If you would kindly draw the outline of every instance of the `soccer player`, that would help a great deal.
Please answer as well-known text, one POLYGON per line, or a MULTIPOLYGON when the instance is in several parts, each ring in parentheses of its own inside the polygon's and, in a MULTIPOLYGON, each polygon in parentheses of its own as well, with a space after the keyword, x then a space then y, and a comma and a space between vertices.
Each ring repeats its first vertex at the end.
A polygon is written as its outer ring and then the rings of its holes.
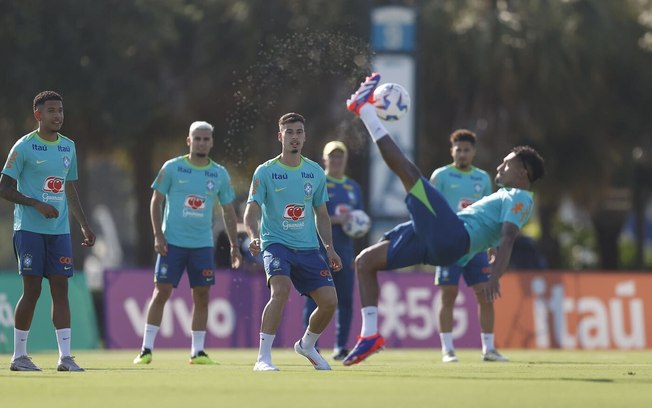
MULTIPOLYGON (((453 326, 453 311, 458 292, 458 284, 460 276, 464 277, 466 284, 473 289, 478 303, 483 359, 487 361, 509 361, 495 350, 493 329, 494 323, 494 311, 493 302, 487 301, 483 291, 489 278, 489 260, 486 252, 479 252, 464 266, 453 264, 437 268, 435 282, 442 292, 439 316, 439 325, 442 348, 442 361, 446 363, 458 361, 454 348, 452 332, 453 326)), ((492 193, 491 180, 488 173, 472 165, 476 152, 476 135, 469 130, 460 129, 453 132, 450 136, 452 164, 438 168, 431 175, 430 182, 444 197, 455 212, 462 210, 483 197, 492 193)))
POLYGON ((309 320, 309 324, 302 338, 296 342, 294 348, 297 353, 307 358, 316 370, 331 370, 330 366, 315 348, 315 343, 330 321, 337 306, 337 296, 329 266, 336 272, 342 268, 341 259, 334 250, 331 232, 331 224, 326 205, 328 198, 325 173, 318 164, 302 156, 301 152, 306 138, 304 117, 296 113, 287 113, 279 119, 278 139, 281 144, 281 154, 259 166, 254 173, 244 217, 244 222, 250 239, 249 250, 254 257, 262 251, 270 298, 262 313, 259 354, 253 371, 279 371, 272 362, 271 349, 292 285, 303 295, 310 296, 317 305, 309 320), (324 259, 319 249, 319 237, 325 247, 329 260, 324 259))
POLYGON ((347 108, 360 117, 388 166, 400 179, 407 193, 406 202, 412 220, 401 224, 385 234, 383 240, 363 251, 355 260, 361 298, 363 323, 360 336, 354 348, 342 363, 347 366, 359 363, 384 347, 385 341, 378 331, 378 315, 377 306, 379 294, 378 270, 395 269, 422 263, 441 266, 453 263, 464 265, 478 253, 493 247, 498 248, 484 292, 487 301, 493 301, 500 296, 499 280, 507 268, 514 241, 520 229, 530 219, 534 196, 529 190, 532 183, 544 175, 544 161, 535 150, 527 146, 514 147, 497 168, 496 183, 502 187, 499 191, 483 198, 456 214, 450 207, 444 197, 423 176, 415 164, 406 158, 380 121, 372 104, 373 92, 380 80, 380 74, 374 73, 365 80, 347 102, 347 108))
POLYGON ((59 350, 58 371, 84 371, 74 360, 70 353, 71 338, 70 309, 68 297, 68 278, 73 275, 72 247, 68 209, 79 224, 83 237, 82 246, 94 246, 96 236, 88 224, 78 197, 74 181, 78 179, 76 150, 74 142, 59 133, 64 121, 63 98, 53 91, 44 91, 35 96, 33 103, 34 116, 38 124, 38 129, 20 138, 13 146, 0 176, 0 196, 9 201, 15 203, 13 243, 23 284, 23 293, 15 308, 14 351, 10 366, 11 371, 41 371, 27 355, 27 342, 36 304, 41 292, 42 278, 48 278, 52 300, 52 316, 59 350))
MULTIPOLYGON (((322 157, 327 178, 327 187, 329 199, 327 207, 332 225, 332 234, 335 252, 339 255, 342 261, 342 269, 333 275, 338 300, 336 332, 336 341, 332 358, 336 360, 343 360, 349 352, 347 345, 352 320, 354 279, 353 261, 354 257, 352 238, 346 235, 342 229, 342 224, 346 222, 350 211, 356 209, 362 209, 362 196, 360 187, 358 183, 345 175, 348 156, 347 146, 342 141, 332 141, 325 144, 322 157)), ((309 318, 316 306, 313 299, 307 297, 304 309, 304 325, 308 325, 309 318)))
POLYGON ((221 203, 223 220, 230 244, 231 265, 234 269, 239 267, 241 259, 237 236, 237 219, 233 203, 235 195, 227 170, 208 157, 214 142, 212 125, 202 120, 191 123, 186 142, 189 148, 189 154, 171 159, 164 164, 152 185, 153 191, 150 208, 154 239, 154 249, 158 255, 155 267, 155 285, 148 311, 141 352, 134 360, 134 364, 147 364, 151 362, 155 339, 161 323, 165 304, 178 284, 185 268, 191 286, 193 303, 191 330, 192 335, 190 364, 216 364, 204 351, 208 313, 209 289, 215 282, 214 272, 213 211, 221 203), (165 201, 165 211, 163 216, 162 205, 165 201))

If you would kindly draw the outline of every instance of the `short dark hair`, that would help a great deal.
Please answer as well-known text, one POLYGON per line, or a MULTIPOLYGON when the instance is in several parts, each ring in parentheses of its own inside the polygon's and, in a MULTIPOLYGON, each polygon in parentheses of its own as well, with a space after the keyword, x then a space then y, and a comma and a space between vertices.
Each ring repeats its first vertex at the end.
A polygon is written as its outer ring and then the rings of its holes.
POLYGON ((529 181, 533 182, 543 177, 545 173, 544 160, 534 148, 526 145, 514 147, 512 150, 516 157, 520 158, 527 172, 529 181))
POLYGON ((43 91, 36 95, 33 102, 33 109, 36 110, 39 106, 43 105, 47 101, 54 100, 63 102, 63 98, 57 93, 53 91, 43 91))
POLYGON ((278 123, 279 124, 279 128, 283 125, 287 123, 301 122, 301 123, 305 125, 305 118, 301 115, 300 114, 291 112, 292 113, 287 113, 281 116, 278 123))
POLYGON ((465 129, 458 129, 453 132, 450 136, 450 141, 451 145, 457 142, 465 141, 470 143, 475 146, 477 139, 476 134, 469 130, 465 129))

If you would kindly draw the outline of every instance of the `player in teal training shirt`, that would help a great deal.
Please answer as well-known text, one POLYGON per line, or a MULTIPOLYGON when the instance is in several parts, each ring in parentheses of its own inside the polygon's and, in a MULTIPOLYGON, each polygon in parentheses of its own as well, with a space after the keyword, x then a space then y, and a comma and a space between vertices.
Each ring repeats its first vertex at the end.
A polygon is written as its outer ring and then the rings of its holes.
MULTIPOLYGON (((490 270, 487 252, 481 251, 464 265, 453 264, 436 268, 435 284, 441 288, 441 307, 439 311, 439 327, 442 350, 442 361, 447 363, 459 361, 455 353, 452 329, 454 321, 453 312, 458 293, 459 277, 463 276, 467 286, 473 288, 479 307, 479 320, 481 328, 482 355, 485 361, 509 361, 494 348, 494 311, 493 302, 487 301, 484 291, 490 270)), ((461 211, 480 199, 492 193, 492 185, 489 175, 484 171, 472 165, 476 152, 476 135, 469 130, 459 129, 450 134, 451 152, 453 163, 436 169, 431 176, 430 181, 443 196, 454 211, 461 211)))
POLYGON ((505 273, 516 237, 531 215, 533 199, 529 190, 533 182, 543 176, 544 170, 543 160, 535 150, 527 146, 514 147, 497 168, 496 183, 502 187, 499 191, 483 198, 456 214, 442 195, 423 176, 415 164, 405 157, 376 115, 373 103, 373 92, 380 80, 380 74, 374 73, 365 80, 347 102, 347 108, 360 117, 388 166, 400 179, 407 193, 406 202, 412 220, 399 225, 384 235, 384 239, 363 251, 355 260, 361 298, 363 322, 360 337, 355 347, 343 361, 344 365, 357 364, 384 347, 384 339, 378 332, 378 312, 377 308, 379 293, 377 274, 380 270, 393 269, 422 263, 440 266, 457 262, 464 266, 475 254, 493 247, 498 247, 484 294, 489 302, 500 296, 499 279, 505 273))
POLYGON ((272 362, 271 353, 272 344, 292 285, 303 295, 310 296, 318 306, 310 317, 309 325, 301 339, 295 343, 295 351, 309 360, 316 370, 330 370, 330 366, 315 348, 316 341, 331 319, 337 306, 337 297, 329 267, 336 271, 341 270, 341 261, 333 247, 330 220, 326 205, 328 199, 325 174, 318 164, 302 156, 301 151, 306 138, 303 116, 296 113, 287 113, 279 119, 278 139, 282 146, 282 154, 260 165, 254 173, 244 218, 244 222, 251 242, 249 246, 250 252, 255 256, 263 251, 264 266, 270 291, 270 299, 263 312, 261 326, 259 354, 253 371, 278 371, 272 362), (324 259, 319 249, 320 236, 327 251, 328 260, 324 259))
POLYGON ((189 150, 189 154, 172 159, 165 163, 152 185, 151 218, 154 234, 154 248, 158 255, 155 270, 155 286, 149 307, 141 352, 134 360, 134 364, 149 364, 152 360, 152 350, 162 319, 165 304, 178 284, 183 273, 186 269, 192 292, 193 306, 191 332, 192 337, 190 359, 191 364, 216 364, 204 351, 208 312, 209 290, 215 283, 214 268, 213 212, 216 205, 221 204, 225 229, 230 242, 232 267, 237 268, 241 261, 237 237, 237 219, 233 203, 235 195, 227 169, 211 160, 208 155, 213 146, 213 127, 209 122, 197 121, 191 124, 186 140, 189 150), (165 210, 163 216, 161 208, 165 201, 165 210))
POLYGON ((20 138, 11 150, 0 179, 0 196, 15 204, 13 243, 23 284, 23 293, 15 309, 14 352, 10 367, 11 371, 41 371, 27 355, 27 340, 35 307, 41 292, 42 278, 48 278, 52 300, 52 316, 59 348, 58 371, 84 371, 75 362, 70 353, 71 336, 70 313, 67 279, 73 275, 73 267, 68 208, 81 227, 85 246, 94 246, 95 236, 86 219, 79 200, 74 182, 78 179, 75 143, 58 132, 64 123, 63 101, 60 95, 51 91, 43 91, 36 96, 33 104, 34 116, 39 124, 38 129, 20 138))

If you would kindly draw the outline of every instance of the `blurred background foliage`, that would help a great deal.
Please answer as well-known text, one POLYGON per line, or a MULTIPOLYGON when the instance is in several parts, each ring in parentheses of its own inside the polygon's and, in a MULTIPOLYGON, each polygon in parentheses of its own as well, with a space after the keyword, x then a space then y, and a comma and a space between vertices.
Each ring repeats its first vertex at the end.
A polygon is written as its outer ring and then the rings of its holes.
MULTIPOLYGON (((436 168, 449 162, 448 133, 463 126, 479 134, 477 165, 491 173, 513 145, 531 144, 547 159, 547 177, 536 185, 537 215, 530 230, 550 268, 646 268, 651 261, 639 255, 644 242, 632 241, 631 234, 644 227, 640 217, 632 222, 632 212, 645 210, 649 193, 652 114, 652 0, 436 0, 402 1, 341 0, 112 0, 52 2, 0 0, 0 49, 5 58, 0 68, 0 155, 5 157, 16 139, 34 128, 31 106, 34 95, 44 89, 56 90, 65 97, 66 119, 62 133, 76 140, 82 170, 79 189, 87 212, 104 240, 94 251, 99 260, 113 256, 120 265, 148 266, 154 260, 148 207, 152 181, 164 160, 186 152, 185 138, 190 122, 204 119, 215 125, 216 144, 211 156, 230 171, 240 204, 245 201, 254 167, 279 153, 276 122, 281 113, 296 111, 307 117, 306 157, 319 161, 323 143, 334 138, 346 141, 352 150, 349 174, 366 186, 369 143, 359 122, 344 110, 344 100, 370 69, 373 52, 368 44, 370 8, 393 3, 418 8, 417 95, 412 96, 417 115, 417 164, 427 176, 436 168), (629 226, 630 240, 621 239, 623 226, 629 226)), ((11 242, 11 205, 2 202, 0 223, 6 237, 0 241, 0 265, 13 269, 11 242)))

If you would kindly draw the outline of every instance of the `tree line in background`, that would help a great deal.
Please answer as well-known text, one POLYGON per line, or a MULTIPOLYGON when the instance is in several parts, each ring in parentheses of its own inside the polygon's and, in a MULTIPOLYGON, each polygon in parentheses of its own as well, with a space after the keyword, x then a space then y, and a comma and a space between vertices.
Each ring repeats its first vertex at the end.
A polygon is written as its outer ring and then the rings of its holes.
MULTIPOLYGON (((366 184, 368 143, 359 124, 343 109, 345 98, 370 69, 373 54, 368 44, 370 8, 397 2, 361 0, 143 0, 59 1, 54 9, 49 3, 0 0, 0 46, 6 61, 0 68, 0 153, 5 157, 15 140, 32 129, 31 100, 39 90, 52 89, 63 93, 67 115, 63 133, 75 139, 81 161, 123 150, 129 159, 137 202, 137 264, 146 265, 151 261, 152 241, 149 217, 150 182, 171 151, 183 154, 183 139, 192 120, 207 120, 215 125, 216 144, 212 156, 231 171, 239 198, 244 198, 255 166, 280 152, 276 136, 276 119, 283 113, 296 110, 308 117, 306 154, 315 160, 326 139, 343 139, 352 146, 356 159, 351 161, 350 175, 366 184)), ((609 2, 597 0, 500 0, 472 1, 423 0, 398 2, 418 9, 417 92, 412 101, 417 113, 417 164, 425 174, 450 161, 447 137, 454 128, 465 127, 477 132, 480 138, 477 165, 491 172, 513 145, 532 144, 546 159, 548 175, 536 188, 540 232, 539 243, 552 267, 569 267, 560 247, 558 215, 561 200, 567 196, 590 214, 601 268, 619 268, 618 236, 629 209, 635 164, 631 150, 640 146, 639 166, 650 167, 647 152, 650 144, 652 80, 652 0, 609 2)))

